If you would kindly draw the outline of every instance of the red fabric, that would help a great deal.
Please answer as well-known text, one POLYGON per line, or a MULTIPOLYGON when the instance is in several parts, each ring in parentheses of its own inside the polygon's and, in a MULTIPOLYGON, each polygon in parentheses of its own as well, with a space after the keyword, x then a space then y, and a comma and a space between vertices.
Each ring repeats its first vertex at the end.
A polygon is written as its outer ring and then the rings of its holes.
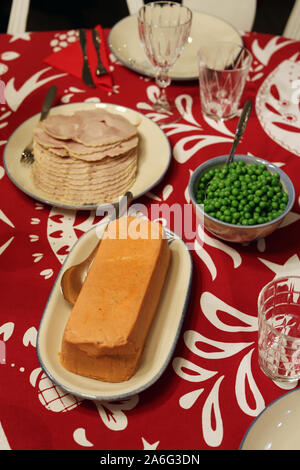
MULTIPOLYGON (((113 81, 110 72, 110 64, 105 37, 101 26, 97 25, 95 28, 98 32, 101 38, 100 51, 100 57, 104 66, 108 73, 99 77, 95 73, 97 65, 97 54, 93 43, 92 34, 92 30, 86 30, 87 48, 87 55, 91 73, 94 82, 96 86, 104 89, 111 90, 113 86, 113 81)), ((78 40, 73 44, 72 44, 58 52, 52 54, 44 59, 45 62, 58 69, 66 72, 76 77, 81 78, 81 74, 83 63, 83 59, 82 50, 78 40)))
MULTIPOLYGON (((94 211, 69 211, 40 204, 17 188, 10 180, 2 164, 0 170, 0 338, 6 345, 6 363, 0 365, 0 448, 23 449, 90 449, 95 450, 154 449, 163 450, 214 449, 221 450, 238 449, 245 432, 261 410, 286 392, 262 373, 257 362, 257 329, 250 322, 257 319, 257 297, 262 287, 278 273, 290 267, 300 267, 299 221, 300 171, 299 147, 290 150, 295 132, 291 131, 289 139, 281 139, 275 119, 270 133, 259 116, 260 104, 256 97, 264 98, 262 87, 271 76, 288 59, 297 67, 300 48, 300 42, 250 32, 242 38, 253 54, 253 67, 242 100, 252 98, 254 105, 247 129, 238 148, 238 153, 249 153, 279 164, 292 180, 296 194, 292 220, 259 244, 238 245, 219 241, 211 236, 198 251, 192 249, 193 277, 190 299, 176 348, 165 372, 151 387, 131 399, 116 403, 80 401, 69 394, 65 395, 44 377, 36 352, 36 335, 46 303, 65 257, 76 240, 98 220, 94 211), (199 336, 194 349, 189 346, 188 336, 191 331, 199 336), (175 360, 181 360, 184 365, 179 372, 175 360)), ((101 87, 94 89, 84 86, 79 73, 62 74, 58 68, 47 67, 44 60, 53 54, 53 41, 65 41, 65 32, 26 33, 23 37, 0 35, 2 80, 5 84, 7 103, 0 106, 0 152, 4 154, 6 142, 22 122, 40 111, 41 102, 49 85, 55 83, 58 87, 56 104, 93 101, 107 102, 129 107, 146 115, 154 114, 150 100, 155 82, 131 71, 116 61, 112 62, 111 77, 117 92, 101 87)), ((174 82, 167 91, 187 113, 180 125, 164 129, 171 144, 172 158, 170 168, 161 182, 137 202, 144 203, 150 210, 153 203, 163 208, 164 204, 184 206, 187 202, 186 188, 192 171, 202 162, 211 157, 228 153, 238 119, 229 120, 224 128, 214 127, 203 118, 200 107, 198 81, 174 82)), ((278 88, 273 94, 273 105, 283 101, 283 94, 295 90, 287 80, 282 88, 274 75, 278 88)), ((80 45, 72 43, 62 51, 55 53, 66 57, 80 45)), ((278 119, 292 121, 296 130, 297 118, 282 111, 278 119)), ((174 229, 172 219, 168 225, 174 229)))

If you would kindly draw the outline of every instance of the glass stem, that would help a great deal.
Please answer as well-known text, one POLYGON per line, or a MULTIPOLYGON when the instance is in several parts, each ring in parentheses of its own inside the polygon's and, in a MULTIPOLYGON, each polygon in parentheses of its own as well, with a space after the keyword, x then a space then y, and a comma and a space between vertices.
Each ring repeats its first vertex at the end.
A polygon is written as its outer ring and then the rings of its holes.
POLYGON ((167 98, 166 92, 166 88, 170 85, 171 81, 170 77, 169 79, 168 71, 160 70, 157 75, 156 78, 156 84, 159 86, 160 90, 160 95, 157 101, 154 106, 156 110, 161 111, 169 111, 170 109, 170 105, 167 98))

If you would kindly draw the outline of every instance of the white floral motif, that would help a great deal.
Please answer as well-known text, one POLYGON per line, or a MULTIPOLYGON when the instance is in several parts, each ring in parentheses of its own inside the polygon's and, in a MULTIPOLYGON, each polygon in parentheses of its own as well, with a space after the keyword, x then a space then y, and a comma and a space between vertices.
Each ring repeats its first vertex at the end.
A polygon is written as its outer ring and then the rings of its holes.
POLYGON ((44 279, 48 279, 52 277, 54 272, 53 273, 53 269, 46 269, 42 271, 41 270, 40 275, 44 277, 44 279))
POLYGON ((21 39, 26 41, 30 41, 31 40, 30 33, 26 32, 23 33, 15 34, 12 35, 10 41, 8 42, 14 42, 21 39))
POLYGON ((6 51, 1 54, 1 59, 5 61, 9 61, 17 59, 19 56, 20 58, 20 53, 13 51, 6 51))
POLYGON ((58 78, 66 75, 65 73, 53 75, 47 77, 39 80, 40 76, 51 69, 51 67, 46 67, 28 78, 17 91, 14 85, 15 81, 15 77, 13 77, 6 83, 5 94, 6 100, 9 107, 14 111, 16 111, 27 96, 35 90, 43 85, 48 82, 54 80, 58 78))
POLYGON ((86 91, 86 90, 71 86, 67 89, 65 91, 66 94, 65 95, 61 97, 61 102, 64 103, 69 103, 71 99, 74 95, 76 93, 85 93, 86 91))
POLYGON ((236 393, 237 401, 242 411, 246 414, 250 416, 256 416, 263 410, 265 406, 265 402, 256 384, 251 371, 251 357, 253 352, 253 348, 247 355, 245 355, 240 364, 237 372, 235 389, 236 393), (246 384, 248 384, 252 392, 252 396, 254 397, 256 406, 254 409, 249 406, 247 402, 246 384))
MULTIPOLYGON (((8 125, 8 121, 6 120, 5 122, 5 119, 9 118, 10 114, 11 116, 11 111, 7 111, 5 106, 3 106, 2 108, 1 106, 1 111, 4 111, 3 114, 0 115, 0 121, 4 121, 0 123, 0 130, 8 125)), ((0 145, 1 145, 7 142, 5 141, 0 141, 0 145)), ((1 69, 1 65, 0 63, 0 67, 1 69)))
POLYGON ((6 64, 0 63, 0 75, 4 75, 8 70, 8 66, 6 64))
POLYGON ((43 258, 43 254, 41 253, 35 253, 32 255, 33 259, 33 260, 35 263, 39 261, 43 258))
MULTIPOLYGON (((172 122, 166 124, 162 123, 161 126, 169 137, 170 136, 180 133, 194 131, 194 134, 181 139, 176 143, 173 149, 173 154, 176 161, 180 163, 184 163, 192 157, 197 152, 203 148, 217 143, 232 142, 233 134, 227 128, 224 123, 217 124, 212 120, 207 120, 207 123, 213 128, 225 135, 204 135, 199 132, 202 128, 192 111, 193 100, 191 96, 186 94, 181 94, 174 100, 178 111, 182 118, 179 122, 172 122), (192 142, 196 142, 193 146, 185 147, 192 142)), ((149 111, 146 116, 156 122, 158 122, 167 116, 166 114, 161 114, 155 111, 149 103, 141 102, 137 104, 137 109, 149 111)), ((154 104, 159 92, 158 87, 154 85, 150 85, 147 89, 148 100, 154 104)))
POLYGON ((74 431, 73 435, 74 441, 79 445, 85 447, 92 447, 93 445, 86 437, 86 432, 84 428, 78 428, 74 431))
POLYGON ((102 419, 104 424, 110 429, 116 431, 124 430, 127 427, 128 421, 127 417, 123 410, 130 410, 134 408, 137 404, 139 400, 138 394, 133 396, 126 399, 121 400, 118 402, 108 402, 110 401, 102 402, 95 402, 99 414, 102 419))
POLYGON ((0 335, 3 334, 3 341, 7 341, 12 335, 14 330, 14 323, 12 322, 8 322, 3 324, 0 326, 0 335))
MULTIPOLYGON (((226 332, 257 331, 257 317, 253 317, 237 310, 224 302, 209 292, 204 292, 200 299, 201 310, 207 319, 214 327, 226 332), (221 321, 216 314, 219 310, 239 320, 241 325, 232 326, 221 321)), ((215 368, 217 364, 217 360, 231 357, 248 348, 253 342, 242 343, 222 342, 211 339, 194 330, 187 330, 183 335, 186 348, 198 357, 212 360, 215 368), (209 349, 201 347, 201 344, 208 345, 209 349)), ((236 396, 238 405, 243 412, 251 416, 256 416, 264 406, 264 402, 253 377, 250 362, 253 349, 242 358, 236 377, 236 396), (254 409, 248 406, 246 388, 248 383, 256 404, 254 409)), ((211 447, 217 447, 221 445, 224 433, 219 397, 221 384, 225 376, 221 375, 217 379, 203 405, 202 412, 202 427, 203 437, 207 445, 211 447)), ((183 379, 193 383, 204 382, 218 374, 218 370, 212 371, 204 369, 197 364, 180 357, 173 359, 173 367, 176 373, 183 379)), ((178 402, 183 409, 190 409, 202 394, 204 387, 185 393, 178 402)))
POLYGON ((44 373, 39 377, 38 386, 38 397, 41 403, 44 407, 50 411, 55 412, 67 412, 72 410, 78 406, 83 400, 72 395, 66 392, 58 386, 54 385, 46 375, 44 373))
POLYGON ((180 397, 179 403, 182 409, 190 409, 194 404, 204 390, 202 387, 201 389, 193 390, 192 392, 188 392, 188 393, 180 397))
POLYGON ((217 275, 217 270, 214 262, 212 258, 209 254, 204 248, 203 244, 200 244, 197 239, 194 242, 194 248, 195 252, 198 256, 203 262, 209 271, 213 280, 215 280, 217 275))
POLYGON ((231 332, 248 331, 257 331, 258 325, 257 316, 252 316, 244 313, 240 311, 235 308, 228 305, 220 299, 214 295, 209 292, 204 292, 200 299, 200 305, 203 313, 208 320, 212 324, 217 328, 223 331, 231 332), (240 325, 230 325, 223 322, 219 319, 217 313, 219 311, 223 311, 239 320, 240 320, 240 325))
POLYGON ((203 436, 207 444, 213 447, 217 447, 221 444, 223 437, 224 432, 223 429, 223 422, 220 410, 219 403, 219 393, 220 385, 224 377, 225 376, 221 376, 216 382, 213 387, 208 397, 205 402, 202 412, 202 422, 203 436), (215 426, 212 426, 213 416, 215 421, 215 426))
POLYGON ((79 33, 75 30, 70 30, 66 33, 67 34, 58 32, 59 33, 55 33, 54 37, 55 38, 50 41, 50 45, 53 49, 53 52, 57 52, 66 47, 71 43, 73 43, 77 40, 78 34, 79 33))
POLYGON ((299 258, 297 254, 294 254, 282 265, 260 258, 258 259, 263 263, 271 270, 275 273, 275 277, 283 276, 288 275, 299 275, 300 271, 300 262, 299 258))
POLYGON ((197 365, 190 361, 180 357, 176 357, 173 361, 173 367, 176 373, 182 378, 191 382, 200 382, 205 381, 217 374, 217 371, 213 371, 207 370, 197 365))
POLYGON ((195 331, 191 330, 187 330, 184 334, 184 341, 188 349, 195 354, 200 357, 211 359, 220 359, 232 356, 236 354, 253 343, 254 342, 246 343, 228 343, 211 340, 205 337, 199 333, 195 331), (209 345, 215 349, 209 352, 200 349, 198 343, 205 343, 209 345))
POLYGON ((300 130, 299 103, 291 98, 294 92, 292 86, 293 82, 300 76, 300 64, 295 61, 296 57, 292 59, 284 60, 275 70, 274 69, 263 83, 258 91, 256 99, 256 108, 257 114, 262 126, 267 134, 276 142, 284 148, 297 155, 300 156, 299 136, 300 130))
POLYGON ((199 224, 197 228, 198 235, 199 241, 196 239, 194 243, 195 252, 204 263, 209 270, 211 274, 213 281, 217 275, 217 270, 214 262, 212 258, 204 248, 204 244, 206 244, 216 248, 228 254, 232 259, 235 268, 239 267, 242 261, 241 257, 237 250, 224 243, 218 239, 210 236, 206 233, 201 224, 199 224))
POLYGON ((76 212, 70 210, 57 208, 53 207, 50 212, 49 215, 47 227, 47 235, 49 243, 60 263, 63 263, 70 249, 78 239, 76 231, 84 232, 92 227, 95 217, 94 211, 86 212, 86 219, 80 223, 75 224, 76 212))
POLYGON ((4 244, 0 246, 0 255, 7 249, 14 239, 14 237, 10 237, 4 244))
MULTIPOLYGON (((45 374, 39 366, 31 372, 29 379, 31 385, 37 389, 39 401, 48 410, 56 413, 67 412, 71 411, 82 403, 84 399, 73 395, 65 391, 60 387, 54 384, 45 374)), ((117 402, 101 401, 93 401, 103 422, 109 429, 116 431, 124 430, 128 424, 128 420, 124 411, 133 409, 137 404, 139 400, 139 395, 135 395, 129 398, 121 400, 117 402)), ((77 439, 82 439, 82 432, 77 433, 77 439)), ((83 445, 82 440, 80 445, 83 445)))
POLYGON ((31 327, 27 329, 23 337, 23 343, 26 347, 30 344, 34 347, 36 347, 37 331, 35 327, 31 327))
POLYGON ((142 437, 143 447, 144 450, 155 450, 158 446, 160 441, 157 441, 153 443, 152 444, 147 441, 147 440, 142 437))
POLYGON ((266 66, 268 63, 272 55, 279 50, 294 41, 290 40, 286 39, 282 40, 282 38, 276 36, 276 37, 271 38, 266 45, 262 48, 259 44, 258 40, 254 40, 252 46, 252 51, 255 56, 262 64, 266 66))
POLYGON ((0 450, 11 450, 11 448, 8 441, 2 425, 0 421, 0 450))

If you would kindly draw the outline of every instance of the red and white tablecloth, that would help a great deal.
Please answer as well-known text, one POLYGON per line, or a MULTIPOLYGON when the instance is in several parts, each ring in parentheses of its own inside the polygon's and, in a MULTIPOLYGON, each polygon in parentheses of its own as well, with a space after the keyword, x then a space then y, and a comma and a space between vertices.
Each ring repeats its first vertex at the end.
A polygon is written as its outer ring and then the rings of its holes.
MULTIPOLYGON (((257 415, 276 398, 286 393, 287 389, 275 384, 260 371, 257 360, 257 299, 260 289, 278 274, 300 271, 299 205, 300 185, 300 119, 299 106, 300 84, 300 42, 272 36, 252 33, 243 36, 245 44, 253 53, 253 65, 242 101, 251 98, 255 104, 247 129, 238 151, 267 159, 279 166, 289 175, 295 185, 296 197, 294 207, 282 227, 269 237, 250 244, 238 245, 224 242, 198 228, 191 252, 194 268, 190 300, 176 349, 165 372, 154 385, 141 393, 119 402, 97 402, 79 399, 54 386, 41 369, 36 352, 36 336, 45 305, 63 261, 74 242, 96 222, 95 212, 64 210, 42 204, 26 195, 11 183, 1 162, 0 171, 0 331, 2 362, 0 366, 0 449, 188 450, 193 449, 238 449, 244 434, 257 415)), ((50 84, 58 85, 58 104, 78 102, 106 102, 124 105, 156 119, 150 105, 157 90, 153 80, 139 75, 128 69, 110 55, 114 87, 113 92, 88 88, 78 79, 49 66, 42 60, 57 49, 65 47, 75 39, 75 31, 53 31, 0 36, 0 79, 4 82, 6 101, 0 105, 0 149, 2 154, 9 136, 25 120, 40 111, 41 102, 50 84)), ((145 204, 185 204, 189 202, 187 187, 190 175, 202 161, 229 152, 238 118, 220 124, 206 119, 201 114, 197 81, 172 83, 168 93, 176 99, 177 107, 184 116, 183 120, 164 129, 172 146, 172 163, 162 182, 139 200, 145 204)))

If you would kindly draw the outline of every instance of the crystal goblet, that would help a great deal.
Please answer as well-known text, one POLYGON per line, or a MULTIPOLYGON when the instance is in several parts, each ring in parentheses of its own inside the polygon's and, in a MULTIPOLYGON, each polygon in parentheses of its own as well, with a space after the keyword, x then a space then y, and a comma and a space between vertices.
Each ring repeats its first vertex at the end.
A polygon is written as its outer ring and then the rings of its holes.
POLYGON ((156 70, 156 83, 159 87, 161 93, 154 104, 154 110, 159 111, 168 112, 172 110, 172 103, 169 102, 166 95, 166 88, 170 85, 171 81, 169 74, 170 69, 175 63, 181 54, 188 39, 190 32, 192 20, 192 13, 190 9, 178 3, 170 1, 158 1, 147 4, 140 9, 138 15, 138 23, 139 35, 147 56, 149 60, 156 70))

